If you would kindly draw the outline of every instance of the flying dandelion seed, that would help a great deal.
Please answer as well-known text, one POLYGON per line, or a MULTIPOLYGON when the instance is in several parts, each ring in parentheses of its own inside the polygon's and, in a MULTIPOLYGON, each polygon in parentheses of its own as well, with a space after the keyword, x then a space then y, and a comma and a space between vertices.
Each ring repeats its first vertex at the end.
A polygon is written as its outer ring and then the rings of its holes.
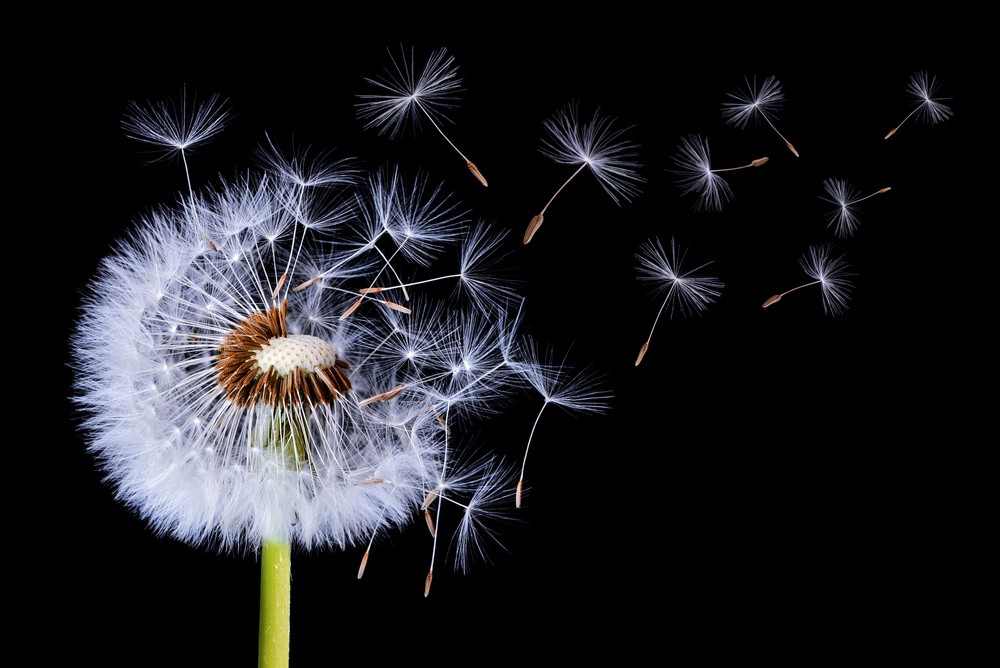
POLYGON ((544 221, 545 212, 562 191, 584 168, 589 167, 591 172, 615 203, 620 205, 622 200, 630 201, 640 193, 639 185, 646 181, 638 172, 642 165, 638 161, 638 146, 626 137, 631 127, 618 127, 618 119, 602 115, 597 109, 589 122, 580 122, 578 104, 573 102, 543 123, 547 136, 542 139, 541 153, 559 164, 578 167, 555 192, 540 212, 532 218, 524 234, 523 244, 529 243, 544 221))
POLYGON ((653 334, 662 315, 666 311, 671 318, 676 313, 686 316, 702 312, 719 297, 724 284, 716 278, 699 275, 700 271, 710 265, 711 261, 690 269, 684 267, 688 251, 680 247, 671 238, 669 254, 658 239, 652 239, 641 245, 636 255, 638 262, 638 276, 641 281, 651 284, 657 294, 665 294, 647 339, 642 346, 635 362, 636 367, 642 362, 650 346, 653 334))
POLYGON ((800 260, 800 265, 805 273, 813 280, 771 297, 762 304, 765 309, 792 292, 815 285, 820 285, 824 311, 827 315, 840 315, 847 310, 854 286, 852 279, 853 274, 844 256, 835 254, 833 244, 811 245, 800 260))
POLYGON ((729 93, 728 97, 731 101, 722 103, 722 115, 725 121, 739 128, 744 128, 763 119, 786 145, 795 156, 799 157, 798 151, 778 130, 773 121, 782 107, 785 98, 780 83, 774 76, 767 76, 762 85, 758 85, 756 77, 745 79, 745 87, 729 93))
MULTIPOLYGON (((155 531, 188 543, 235 551, 260 547, 262 560, 261 659, 265 665, 287 661, 290 548, 339 548, 367 544, 358 576, 364 573, 376 537, 423 517, 434 528, 425 595, 429 592, 443 529, 456 526, 454 565, 462 570, 498 536, 486 527, 510 493, 513 471, 492 454, 472 458, 456 439, 471 425, 496 412, 531 373, 532 359, 518 360, 518 318, 507 311, 514 290, 490 275, 500 256, 503 237, 482 221, 473 225, 449 195, 423 177, 408 179, 396 169, 384 169, 363 180, 348 161, 316 161, 300 150, 287 157, 269 142, 261 154, 265 169, 185 196, 141 218, 127 239, 105 258, 87 291, 72 341, 77 405, 81 408, 89 447, 119 498, 148 521, 155 531), (443 257, 458 255, 460 267, 449 275, 398 282, 398 276, 420 276, 443 257), (410 296, 411 309, 385 297, 404 288, 428 287, 410 296), (461 287, 449 297, 428 289, 446 279, 461 287), (351 317, 340 316, 350 304, 357 304, 351 317)), ((134 136, 181 151, 207 136, 202 132, 162 133, 184 123, 134 106, 126 123, 134 136)), ((215 114, 196 127, 220 129, 221 112, 215 114)))
POLYGON ((462 81, 453 57, 443 48, 433 52, 422 68, 418 67, 413 48, 408 55, 406 50, 401 48, 398 58, 390 52, 390 63, 379 77, 364 79, 380 92, 358 95, 363 101, 356 106, 360 118, 365 121, 365 129, 378 128, 380 134, 388 132, 394 138, 408 121, 416 129, 421 118, 427 119, 451 147, 465 162, 472 175, 485 187, 488 183, 483 175, 473 162, 466 157, 441 129, 441 125, 450 121, 445 114, 446 110, 456 107, 462 81))
POLYGON ((122 120, 122 129, 130 139, 153 146, 164 158, 179 154, 183 167, 192 211, 197 215, 197 209, 194 205, 194 195, 187 158, 188 152, 197 145, 213 138, 221 132, 230 116, 227 101, 216 94, 199 103, 195 98, 189 102, 186 89, 182 89, 179 100, 175 100, 141 103, 130 101, 122 120))
POLYGON ((720 174, 765 165, 768 161, 768 157, 757 158, 745 165, 736 167, 712 169, 709 145, 705 137, 695 134, 691 134, 682 138, 672 158, 674 166, 675 181, 684 195, 693 193, 697 195, 694 210, 719 211, 733 198, 732 189, 720 174))
POLYGON ((939 85, 936 77, 926 72, 922 71, 912 75, 907 85, 907 93, 917 102, 917 106, 894 128, 885 135, 884 139, 888 139, 898 132, 903 125, 912 117, 916 116, 917 120, 933 125, 949 119, 953 114, 952 108, 941 101, 951 99, 937 96, 939 85))
POLYGON ((859 218, 856 209, 858 204, 877 195, 887 192, 892 188, 886 187, 864 196, 844 179, 826 179, 823 184, 825 195, 820 198, 837 206, 827 214, 828 226, 833 228, 836 236, 843 238, 853 235, 859 224, 859 218))
POLYGON ((612 395, 603 385, 601 376, 592 370, 570 372, 565 364, 554 362, 552 351, 540 352, 538 344, 529 340, 525 345, 524 363, 514 367, 543 398, 543 403, 536 416, 525 447, 520 474, 516 487, 515 506, 520 509, 522 505, 524 480, 530 447, 543 413, 549 405, 558 406, 569 412, 596 413, 604 412, 609 408, 612 395))

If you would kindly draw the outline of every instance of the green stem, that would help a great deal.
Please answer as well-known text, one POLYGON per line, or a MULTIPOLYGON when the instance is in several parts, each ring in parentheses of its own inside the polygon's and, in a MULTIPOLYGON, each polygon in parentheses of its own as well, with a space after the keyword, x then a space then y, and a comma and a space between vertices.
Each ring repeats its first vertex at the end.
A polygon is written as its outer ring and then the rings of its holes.
POLYGON ((267 539, 263 542, 261 558, 261 582, 258 663, 258 668, 287 668, 289 664, 291 544, 284 541, 267 539))

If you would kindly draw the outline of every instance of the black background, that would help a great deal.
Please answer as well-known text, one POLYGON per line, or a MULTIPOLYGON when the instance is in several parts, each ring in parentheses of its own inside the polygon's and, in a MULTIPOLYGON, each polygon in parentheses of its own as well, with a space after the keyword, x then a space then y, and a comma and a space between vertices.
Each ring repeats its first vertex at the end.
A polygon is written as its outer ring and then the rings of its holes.
MULTIPOLYGON (((33 648, 40 659, 68 653, 110 665, 252 665, 256 652, 258 565, 253 555, 220 554, 157 537, 102 484, 70 406, 71 355, 66 342, 87 280, 138 214, 175 197, 184 182, 179 163, 148 163, 142 147, 123 139, 119 123, 128 100, 159 99, 187 91, 228 97, 235 115, 222 137, 197 149, 189 162, 197 185, 253 167, 252 153, 266 133, 279 145, 329 149, 373 167, 393 162, 442 180, 474 214, 512 231, 510 264, 524 281, 527 331, 604 374, 616 400, 606 416, 546 414, 527 471, 532 490, 518 524, 502 529, 507 552, 495 551, 494 564, 463 577, 438 566, 431 598, 421 596, 431 542, 420 521, 375 549, 363 581, 354 578, 363 547, 340 553, 294 554, 291 663, 301 666, 405 658, 420 661, 498 659, 613 651, 620 662, 653 655, 705 658, 855 656, 872 642, 887 657, 895 645, 913 646, 951 590, 946 578, 936 577, 941 543, 950 540, 942 490, 951 481, 937 449, 918 445, 913 435, 930 427, 932 403, 922 388, 937 362, 920 354, 928 324, 942 316, 928 301, 938 259, 963 241, 945 234, 961 192, 969 108, 963 51, 892 25, 886 17, 787 20, 751 15, 674 20, 636 14, 575 16, 562 21, 484 14, 434 25, 385 15, 379 19, 258 21, 252 29, 180 16, 67 38, 70 54, 48 80, 39 112, 54 140, 42 155, 61 200, 56 325, 58 420, 48 436, 35 531, 7 555, 44 565, 32 581, 25 619, 54 638, 33 648), (378 74, 401 42, 423 54, 447 46, 464 77, 464 93, 446 132, 490 180, 484 190, 431 127, 392 140, 363 129, 353 110, 365 76, 378 74), (647 182, 635 202, 616 207, 589 174, 583 174, 557 199, 529 247, 516 243, 530 219, 571 171, 538 154, 542 121, 573 99, 633 125, 647 182), (820 183, 829 177, 845 178, 865 193, 889 185, 893 191, 864 203, 857 235, 838 244, 858 274, 854 302, 843 317, 824 316, 818 291, 803 291, 764 311, 763 299, 804 279, 797 260, 810 244, 834 239, 825 225, 820 183), (711 265, 726 288, 704 316, 662 322, 642 366, 632 366, 660 302, 635 280, 635 250, 646 239, 673 237, 711 265), (767 166, 729 175, 735 198, 721 213, 695 213, 667 173, 678 138, 693 131, 708 137, 718 167, 769 155, 767 166), (719 110, 726 93, 751 75, 779 77, 787 99, 777 125, 802 153, 797 160, 767 127, 738 130, 723 123, 719 110), (904 86, 922 68, 937 75, 956 115, 939 126, 910 122, 888 142, 881 138, 913 108, 904 86)), ((539 402, 526 397, 501 417, 479 425, 477 442, 517 461, 539 402)))

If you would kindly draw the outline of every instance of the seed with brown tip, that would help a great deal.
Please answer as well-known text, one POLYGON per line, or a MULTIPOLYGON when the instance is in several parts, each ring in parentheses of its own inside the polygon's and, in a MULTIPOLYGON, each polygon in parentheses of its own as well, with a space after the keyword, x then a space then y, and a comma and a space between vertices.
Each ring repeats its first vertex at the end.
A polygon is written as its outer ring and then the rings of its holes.
POLYGON ((642 346, 635 362, 635 366, 639 365, 643 359, 648 349, 650 342, 648 339, 642 346))
POLYGON ((488 187, 488 184, 485 178, 476 166, 472 162, 467 160, 467 165, 470 171, 480 182, 484 187, 488 187))
POLYGON ((766 308, 773 304, 778 302, 782 298, 782 294, 776 294, 765 301, 761 307, 766 308))
POLYGON ((425 508, 424 511, 426 524, 431 535, 433 538, 435 535, 435 528, 434 524, 433 519, 428 509, 425 508))
POLYGON ((298 292, 312 285, 318 281, 321 277, 321 275, 317 275, 309 279, 304 282, 293 288, 292 292, 298 292))
POLYGON ((384 304, 391 309, 407 314, 411 314, 413 312, 409 308, 391 301, 383 301, 384 304))
POLYGON ((536 214, 531 220, 525 232, 523 240, 523 244, 528 244, 542 224, 544 220, 543 214, 536 214))
POLYGON ((364 298, 358 298, 348 309, 341 317, 340 315, 340 320, 343 320, 350 316, 360 305, 364 298))
POLYGON ((357 576, 357 579, 361 579, 365 571, 367 563, 369 556, 369 550, 366 550, 361 561, 357 576))

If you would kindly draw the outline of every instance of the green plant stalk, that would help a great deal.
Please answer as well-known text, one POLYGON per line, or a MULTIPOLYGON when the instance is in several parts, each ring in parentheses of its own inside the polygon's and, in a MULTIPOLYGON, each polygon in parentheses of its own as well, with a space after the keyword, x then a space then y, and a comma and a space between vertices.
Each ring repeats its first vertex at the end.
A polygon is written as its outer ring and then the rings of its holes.
POLYGON ((261 557, 261 581, 258 662, 258 668, 287 668, 289 664, 291 545, 285 541, 268 539, 263 541, 261 557))

